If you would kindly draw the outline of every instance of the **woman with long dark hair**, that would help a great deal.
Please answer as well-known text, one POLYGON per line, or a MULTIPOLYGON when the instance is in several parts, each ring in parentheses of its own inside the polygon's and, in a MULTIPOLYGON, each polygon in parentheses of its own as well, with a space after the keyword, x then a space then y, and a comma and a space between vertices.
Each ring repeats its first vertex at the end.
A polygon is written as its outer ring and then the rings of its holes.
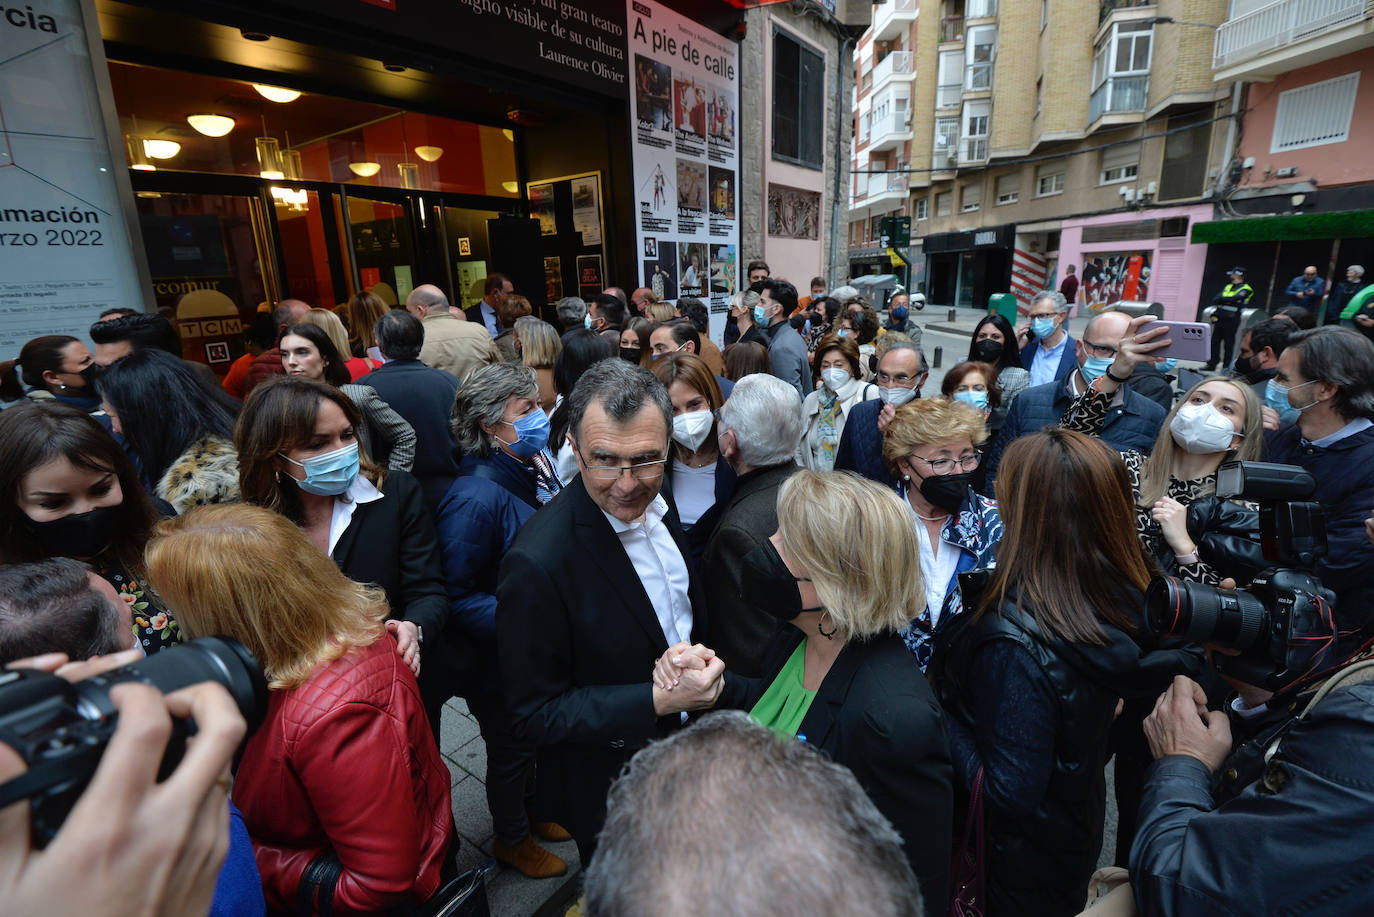
POLYGON ((93 387, 101 372, 89 348, 77 338, 67 335, 48 335, 32 339, 23 346, 17 359, 0 364, 0 399, 9 404, 26 397, 32 400, 53 400, 79 408, 89 414, 100 414, 100 400, 93 387))
POLYGON ((986 897, 988 914, 1033 914, 1057 917, 1078 913, 1102 844, 1108 738, 1119 700, 1150 693, 1174 675, 1196 672, 1202 665, 1201 651, 1158 648, 1143 631, 1143 595, 1153 569, 1134 534, 1132 488, 1117 454, 1099 440, 1073 431, 1049 429, 1016 440, 1007 448, 996 483, 997 505, 1005 528, 994 567, 980 590, 967 585, 964 601, 970 610, 942 629, 930 671, 947 714, 956 780, 967 792, 981 771, 986 835, 986 897), (1049 508, 1045 494, 1073 495, 1049 508))
POLYGON ((1008 320, 997 314, 989 314, 979 320, 972 334, 967 360, 993 365, 997 372, 996 383, 1001 392, 999 405, 989 414, 987 424, 990 436, 995 437, 1003 424, 1011 403, 1029 384, 1030 377, 1028 369, 1022 367, 1015 331, 1008 320))
POLYGON ((558 402, 551 417, 549 448, 556 458, 557 477, 566 485, 579 474, 577 461, 572 448, 566 441, 569 423, 568 408, 568 397, 584 372, 600 360, 617 356, 616 350, 602 334, 583 329, 575 329, 562 336, 563 348, 554 366, 554 382, 558 397, 558 402))
POLYGON ((144 477, 154 495, 172 505, 179 513, 197 505, 237 501, 239 493, 237 459, 232 440, 237 403, 221 390, 209 388, 181 359, 159 350, 137 350, 111 364, 100 380, 97 387, 116 431, 121 433, 142 462, 144 477))

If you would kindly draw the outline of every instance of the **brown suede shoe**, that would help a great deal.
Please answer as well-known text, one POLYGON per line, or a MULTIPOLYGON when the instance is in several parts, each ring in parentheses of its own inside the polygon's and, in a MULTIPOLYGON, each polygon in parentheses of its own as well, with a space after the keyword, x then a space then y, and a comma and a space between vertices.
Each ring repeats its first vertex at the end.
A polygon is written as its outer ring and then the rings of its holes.
POLYGON ((544 822, 536 821, 531 815, 530 820, 530 827, 533 834, 543 840, 551 842, 564 842, 572 839, 571 834, 562 826, 555 822, 544 822))
POLYGON ((531 878, 545 878, 563 875, 567 870, 567 864, 559 857, 543 848, 537 843, 532 835, 528 835, 517 844, 512 846, 503 844, 499 839, 493 839, 493 855, 501 863, 516 869, 524 875, 531 878))

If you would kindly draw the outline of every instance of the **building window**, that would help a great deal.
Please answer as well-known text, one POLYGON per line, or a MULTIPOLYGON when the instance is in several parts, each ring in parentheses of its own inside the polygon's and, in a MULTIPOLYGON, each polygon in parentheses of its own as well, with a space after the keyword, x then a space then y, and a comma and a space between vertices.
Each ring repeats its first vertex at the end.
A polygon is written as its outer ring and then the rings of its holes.
POLYGON ((959 159, 961 163, 981 162, 987 159, 987 150, 991 102, 984 100, 965 103, 963 110, 963 132, 959 159))
POLYGON ((996 200, 996 205, 1003 205, 1017 202, 1019 198, 1020 172, 1012 172, 997 177, 995 186, 996 200))
POLYGON ((979 210, 981 203, 981 184, 970 184, 962 187, 961 192, 961 212, 966 213, 979 210))
POLYGON ((1208 111, 1194 110, 1169 116, 1159 181, 1157 200, 1169 201, 1199 197, 1205 188, 1212 128, 1208 111))
POLYGON ((1062 193, 1065 185, 1065 173, 1062 165, 1056 164, 1037 167, 1037 198, 1062 193))
POLYGON ((963 75, 963 53, 959 50, 941 51, 938 58, 938 73, 936 107, 940 109, 957 108, 961 99, 963 75))
POLYGON ((773 96, 772 151, 773 158, 817 169, 823 168, 823 131, 814 128, 824 124, 824 60, 820 54, 779 30, 774 33, 773 52, 773 96))
POLYGON ((1127 181, 1135 178, 1138 173, 1139 143, 1127 143, 1102 150, 1099 183, 1103 185, 1127 181))
POLYGON ((937 118, 935 121, 932 168, 938 170, 952 167, 952 160, 956 160, 956 148, 958 144, 959 128, 959 118, 937 118))
POLYGON ((1092 79, 1093 92, 1090 101, 1090 121, 1095 121, 1104 113, 1143 110, 1146 103, 1152 47, 1153 25, 1149 19, 1114 23, 1101 44, 1095 49, 1092 79))
POLYGON ((1036 100, 1034 117, 1038 118, 1041 114, 1043 103, 1043 78, 1038 78, 1036 82, 1036 100))
POLYGON ((965 16, 968 18, 983 18, 996 16, 997 4, 996 0, 968 0, 965 16))
POLYGON ((996 26, 989 25, 971 28, 967 30, 965 49, 966 64, 965 89, 971 91, 987 90, 991 88, 993 63, 997 30, 996 26))
POLYGON ((923 197, 915 200, 915 219, 918 221, 926 220, 928 217, 928 200, 923 197))
POLYGON ((1348 137, 1358 88, 1359 71, 1281 93, 1278 102, 1270 152, 1275 153, 1345 141, 1348 137))
POLYGON ((936 217, 949 216, 952 214, 952 199, 953 195, 951 191, 936 193, 935 199, 936 205, 936 217))

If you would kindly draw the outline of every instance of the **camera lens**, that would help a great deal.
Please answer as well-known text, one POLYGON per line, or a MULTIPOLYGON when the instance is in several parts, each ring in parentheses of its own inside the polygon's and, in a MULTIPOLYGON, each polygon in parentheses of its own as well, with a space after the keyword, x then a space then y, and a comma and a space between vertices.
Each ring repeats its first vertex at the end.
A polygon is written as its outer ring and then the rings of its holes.
POLYGON ((1216 644, 1244 651, 1252 649, 1264 635, 1268 612, 1258 598, 1244 591, 1225 591, 1210 586, 1184 581, 1174 577, 1157 577, 1151 582, 1146 595, 1147 626, 1158 636, 1172 636, 1192 642, 1216 644))

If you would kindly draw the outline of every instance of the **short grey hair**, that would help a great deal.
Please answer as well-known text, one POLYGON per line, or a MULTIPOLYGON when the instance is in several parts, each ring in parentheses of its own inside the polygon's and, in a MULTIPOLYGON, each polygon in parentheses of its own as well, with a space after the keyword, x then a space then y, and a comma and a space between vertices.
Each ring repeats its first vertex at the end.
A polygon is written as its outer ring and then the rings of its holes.
POLYGON ((925 353, 921 348, 912 342, 898 340, 887 345, 882 355, 884 357, 891 353, 907 350, 916 352, 918 359, 918 373, 922 375, 928 374, 929 366, 925 353))
POLYGON ((1350 328, 1337 326, 1323 326, 1293 333, 1288 339, 1285 351, 1296 351, 1298 358, 1298 370, 1305 381, 1324 381, 1335 385, 1337 389, 1331 404, 1338 415, 1347 420, 1363 417, 1374 418, 1374 344, 1362 334, 1350 328))
POLYGON ((570 328, 582 322, 587 313, 587 304, 582 298, 575 296, 568 296, 559 300, 556 306, 556 315, 565 328, 570 328))
POLYGON ((1041 290, 1034 295, 1030 300, 1027 306, 1028 310, 1032 308, 1042 300, 1048 300, 1052 301, 1057 312, 1067 311, 1068 307, 1067 300, 1063 294, 1054 290, 1041 290))
POLYGON ((780 737, 739 710, 710 713, 692 726, 639 751, 609 790, 606 824, 584 879, 588 917, 624 917, 655 913, 731 914, 740 917, 804 914, 826 917, 905 917, 924 913, 920 891, 897 832, 872 802, 850 770, 794 739, 780 737))
POLYGON ((427 311, 434 312, 446 310, 450 307, 450 301, 446 295, 435 287, 426 285, 412 291, 408 299, 418 306, 423 306, 427 311))
POLYGON ((830 291, 829 296, 843 303, 855 297, 861 297, 860 291, 856 287, 846 284, 835 288, 834 290, 830 291))
POLYGON ((1362 277, 1365 273, 1365 269, 1362 265, 1356 264, 1348 265, 1347 272, 1354 272, 1358 277, 1362 277))
POLYGON ((665 448, 672 429, 673 407, 667 389, 654 373, 641 366, 632 364, 616 356, 596 362, 579 378, 569 397, 568 429, 576 443, 580 438, 580 425, 589 406, 593 403, 599 404, 610 419, 618 423, 626 423, 647 406, 657 407, 663 415, 665 426, 665 448))
POLYGON ((794 456, 802 431, 802 401, 795 387, 770 374, 752 374, 739 379, 720 411, 721 430, 733 430, 739 450, 738 461, 754 469, 782 464, 794 456))
POLYGON ((468 375, 456 394, 451 415, 451 429, 454 442, 464 454, 471 454, 484 458, 491 456, 495 450, 491 436, 482 426, 495 426, 502 423, 507 404, 511 398, 529 397, 538 403, 540 397, 536 375, 532 369, 516 363, 500 362, 479 367, 468 375))

